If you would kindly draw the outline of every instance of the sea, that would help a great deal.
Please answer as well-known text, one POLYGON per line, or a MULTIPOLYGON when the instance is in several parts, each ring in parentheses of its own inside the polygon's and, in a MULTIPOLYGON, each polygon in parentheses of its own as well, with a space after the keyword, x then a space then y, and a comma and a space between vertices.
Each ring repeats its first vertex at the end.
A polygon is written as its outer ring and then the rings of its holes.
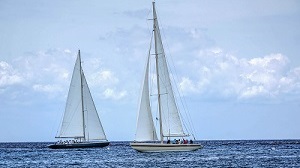
POLYGON ((286 167, 300 167, 300 140, 217 140, 209 141, 196 141, 204 146, 202 149, 190 152, 174 152, 152 153, 141 153, 134 150, 129 146, 129 142, 112 142, 109 146, 102 148, 76 149, 50 149, 46 146, 52 143, 41 142, 11 143, 0 143, 0 167, 6 168, 9 167, 70 167, 84 167, 88 168, 93 167, 144 167, 148 168, 153 167, 225 167, 286 167))

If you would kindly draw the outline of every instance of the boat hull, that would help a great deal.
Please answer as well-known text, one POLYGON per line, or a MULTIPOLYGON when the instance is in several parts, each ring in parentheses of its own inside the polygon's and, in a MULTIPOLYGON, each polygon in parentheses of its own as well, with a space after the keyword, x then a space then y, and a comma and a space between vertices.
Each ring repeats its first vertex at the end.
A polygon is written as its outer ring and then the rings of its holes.
POLYGON ((59 149, 76 148, 99 148, 107 146, 111 143, 109 142, 85 142, 83 143, 79 143, 63 144, 53 144, 48 146, 49 148, 54 149, 59 149))
POLYGON ((202 145, 198 144, 170 144, 152 143, 137 143, 133 142, 135 143, 130 143, 130 146, 134 149, 140 152, 164 152, 181 151, 194 151, 202 148, 202 145))

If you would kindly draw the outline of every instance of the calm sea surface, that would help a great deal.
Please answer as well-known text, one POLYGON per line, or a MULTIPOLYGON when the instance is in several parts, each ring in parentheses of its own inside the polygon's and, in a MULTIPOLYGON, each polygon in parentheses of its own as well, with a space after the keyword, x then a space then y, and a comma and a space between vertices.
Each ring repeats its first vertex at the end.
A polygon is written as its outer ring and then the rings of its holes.
POLYGON ((300 167, 300 140, 255 140, 247 141, 244 140, 240 141, 199 141, 205 147, 200 150, 192 152, 179 152, 157 153, 141 153, 137 152, 130 147, 128 142, 113 142, 107 147, 103 148, 81 149, 48 149, 47 146, 51 143, 0 143, 0 167, 300 167))

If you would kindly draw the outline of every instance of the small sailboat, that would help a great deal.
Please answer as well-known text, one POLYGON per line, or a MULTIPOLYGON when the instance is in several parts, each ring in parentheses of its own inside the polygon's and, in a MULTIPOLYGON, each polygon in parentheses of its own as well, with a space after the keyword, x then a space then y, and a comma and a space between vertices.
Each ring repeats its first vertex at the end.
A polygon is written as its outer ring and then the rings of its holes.
POLYGON ((67 140, 60 140, 54 144, 47 146, 52 149, 69 148, 80 148, 103 147, 109 145, 109 141, 106 138, 106 136, 100 120, 93 100, 82 68, 81 63, 80 50, 79 50, 72 77, 71 81, 68 95, 64 114, 63 119, 61 126, 56 138, 61 138, 67 140))
POLYGON ((150 60, 151 50, 152 38, 146 64, 145 71, 145 75, 143 80, 141 97, 139 105, 139 109, 137 120, 137 128, 135 136, 135 141, 130 144, 132 148, 140 152, 154 152, 177 151, 193 151, 202 148, 201 144, 197 144, 192 141, 187 141, 187 137, 191 136, 185 132, 181 121, 178 108, 175 100, 174 93, 172 87, 167 63, 164 51, 159 28, 157 17, 155 9, 155 2, 152 2, 153 6, 153 30, 154 42, 156 73, 157 90, 158 108, 158 116, 159 123, 160 141, 158 140, 154 124, 150 104, 149 79, 149 64, 150 60), (177 139, 177 142, 171 142, 171 138, 182 138, 181 144, 177 139))

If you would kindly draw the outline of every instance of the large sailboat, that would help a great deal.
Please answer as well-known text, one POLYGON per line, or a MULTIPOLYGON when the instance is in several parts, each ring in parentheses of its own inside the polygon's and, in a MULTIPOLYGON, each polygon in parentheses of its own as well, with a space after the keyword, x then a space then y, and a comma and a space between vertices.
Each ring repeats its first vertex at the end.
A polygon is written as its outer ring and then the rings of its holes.
POLYGON ((93 100, 81 65, 81 61, 80 50, 79 50, 72 77, 71 81, 68 95, 64 114, 60 129, 60 130, 55 138, 65 139, 59 141, 54 144, 47 146, 52 149, 69 148, 80 148, 103 147, 109 145, 109 141, 107 139, 99 117, 93 100))
POLYGON ((167 63, 161 38, 157 17, 155 7, 155 2, 152 2, 153 8, 153 26, 154 46, 155 53, 151 54, 152 38, 151 41, 150 48, 148 54, 145 70, 145 74, 142 85, 142 91, 140 100, 139 105, 137 121, 137 128, 135 136, 135 141, 130 144, 132 148, 140 152, 154 152, 177 151, 193 151, 202 148, 201 144, 197 144, 192 141, 187 141, 187 137, 190 135, 184 131, 178 108, 175 100, 174 93, 172 87, 167 63), (156 75, 158 107, 158 116, 159 124, 160 140, 158 140, 154 123, 152 115, 150 103, 149 74, 150 55, 155 55, 156 75), (171 138, 180 139, 175 141, 171 142, 171 138))

